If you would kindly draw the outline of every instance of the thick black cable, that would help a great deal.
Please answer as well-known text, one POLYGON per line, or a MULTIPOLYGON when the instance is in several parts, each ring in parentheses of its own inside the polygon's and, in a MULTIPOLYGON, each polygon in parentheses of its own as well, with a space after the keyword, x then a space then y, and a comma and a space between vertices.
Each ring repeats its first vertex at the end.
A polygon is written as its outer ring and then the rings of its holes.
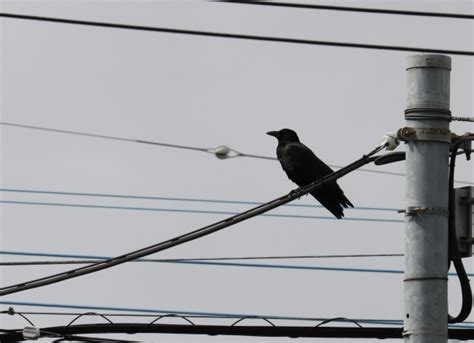
POLYGON ((0 288, 0 296, 14 293, 55 283, 102 270, 133 260, 159 252, 170 248, 205 236, 249 219, 278 207, 299 198, 304 195, 323 186, 328 183, 332 182, 358 168, 373 161, 373 155, 385 148, 385 144, 376 148, 366 155, 343 168, 305 186, 292 191, 288 194, 266 203, 225 219, 190 232, 156 244, 117 257, 64 272, 29 281, 0 288))
POLYGON ((404 10, 382 9, 369 8, 355 7, 337 6, 302 3, 288 2, 280 2, 252 0, 211 0, 211 2, 233 3, 240 4, 267 6, 291 8, 311 9, 352 12, 367 13, 385 14, 398 15, 413 16, 434 17, 460 19, 474 19, 474 15, 467 14, 453 13, 430 12, 422 11, 408 11, 404 10))
MULTIPOLYGON (((131 323, 118 323, 114 324, 88 324, 76 325, 69 327, 60 326, 43 328, 40 329, 41 337, 48 337, 69 336, 79 334, 96 334, 119 333, 135 334, 140 333, 163 333, 186 334, 197 334, 214 336, 219 335, 251 336, 262 337, 289 337, 293 338, 304 337, 378 338, 402 338, 402 328, 376 327, 361 328, 357 327, 323 327, 293 326, 247 326, 239 325, 235 326, 219 325, 203 325, 175 324, 152 324, 154 325, 131 323)), ((13 342, 17 342, 23 339, 21 330, 0 334, 0 339, 2 343, 13 342)), ((470 337, 474 337, 474 330, 449 329, 449 338, 470 337)))
POLYGON ((460 137, 452 146, 449 170, 449 202, 448 231, 449 237, 448 241, 449 261, 452 261, 458 276, 461 288, 462 298, 461 310, 455 318, 448 314, 448 323, 456 323, 464 321, 469 315, 472 309, 472 292, 469 279, 465 270, 459 250, 458 242, 455 225, 455 208, 454 183, 455 163, 458 149, 464 142, 474 140, 474 135, 468 135, 460 137))
POLYGON ((212 31, 190 30, 169 28, 122 24, 102 22, 68 19, 60 18, 15 14, 13 13, 0 13, 0 17, 23 20, 29 20, 55 23, 79 25, 97 27, 103 27, 117 29, 122 29, 153 32, 198 36, 232 39, 285 43, 311 45, 327 46, 351 48, 397 51, 427 53, 433 53, 455 55, 474 56, 474 51, 468 51, 409 47, 371 44, 342 42, 328 41, 301 39, 277 37, 254 35, 224 33, 212 31))
MULTIPOLYGON (((325 327, 291 326, 235 326, 231 327, 222 325, 196 325, 194 326, 186 324, 179 325, 175 324, 154 324, 152 325, 132 323, 118 323, 114 324, 87 324, 77 325, 67 328, 63 326, 49 327, 40 329, 41 337, 62 336, 66 335, 89 334, 126 333, 126 334, 147 333, 190 334, 209 335, 213 336, 220 335, 248 336, 265 337, 288 337, 292 338, 307 337, 332 338, 366 338, 389 339, 402 338, 403 328, 399 327, 392 328, 388 327, 325 327)), ((448 336, 451 339, 466 340, 474 339, 474 329, 468 329, 448 328, 448 336)), ((15 330, 0 335, 0 339, 2 343, 17 342, 23 340, 22 330, 15 330)))

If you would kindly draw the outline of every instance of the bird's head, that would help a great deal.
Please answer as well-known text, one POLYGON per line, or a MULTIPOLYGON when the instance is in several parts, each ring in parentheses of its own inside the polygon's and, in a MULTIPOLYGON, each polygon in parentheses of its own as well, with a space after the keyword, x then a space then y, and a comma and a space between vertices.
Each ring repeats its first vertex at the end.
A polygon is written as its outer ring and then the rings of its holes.
POLYGON ((295 131, 292 130, 287 128, 285 128, 278 131, 273 131, 267 132, 268 135, 273 136, 277 138, 280 143, 280 141, 291 142, 299 142, 299 139, 295 131))

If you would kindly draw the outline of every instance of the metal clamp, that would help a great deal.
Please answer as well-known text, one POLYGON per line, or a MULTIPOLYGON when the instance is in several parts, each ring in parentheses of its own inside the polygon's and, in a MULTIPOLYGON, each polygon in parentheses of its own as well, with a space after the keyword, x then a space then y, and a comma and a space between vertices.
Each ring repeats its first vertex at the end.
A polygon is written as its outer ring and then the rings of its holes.
POLYGON ((407 330, 404 330, 402 333, 402 337, 406 337, 414 335, 424 335, 439 336, 446 337, 446 332, 444 331, 425 330, 413 331, 407 330))
POLYGON ((405 110, 405 120, 439 120, 446 121, 450 122, 452 119, 451 115, 451 111, 447 109, 431 108, 411 108, 405 110))
POLYGON ((449 129, 439 128, 419 128, 405 127, 397 130, 397 136, 399 140, 407 142, 412 141, 436 141, 448 143, 451 143, 451 132, 449 129))
POLYGON ((410 216, 420 215, 425 214, 440 215, 445 216, 449 216, 449 211, 447 208, 435 207, 425 207, 409 206, 406 210, 404 209, 396 211, 399 213, 405 213, 405 216, 409 217, 410 216))
POLYGON ((434 280, 443 280, 447 281, 449 279, 446 277, 417 277, 415 278, 407 278, 403 280, 404 282, 411 281, 417 281, 434 280))

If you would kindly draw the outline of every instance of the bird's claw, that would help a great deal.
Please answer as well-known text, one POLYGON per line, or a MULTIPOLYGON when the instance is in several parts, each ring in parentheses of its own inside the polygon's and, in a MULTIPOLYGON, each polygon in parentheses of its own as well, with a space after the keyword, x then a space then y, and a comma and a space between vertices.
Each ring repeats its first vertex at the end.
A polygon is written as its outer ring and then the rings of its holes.
POLYGON ((289 194, 292 197, 297 197, 298 200, 300 200, 301 196, 301 191, 298 189, 293 189, 295 190, 291 190, 289 194))

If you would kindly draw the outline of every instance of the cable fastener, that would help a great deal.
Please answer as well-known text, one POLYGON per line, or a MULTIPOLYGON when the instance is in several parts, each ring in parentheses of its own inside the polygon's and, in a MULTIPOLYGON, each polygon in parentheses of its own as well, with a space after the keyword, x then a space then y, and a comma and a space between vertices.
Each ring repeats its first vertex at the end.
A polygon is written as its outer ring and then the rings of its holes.
POLYGON ((444 331, 426 330, 420 330, 414 331, 408 330, 404 330, 402 333, 402 337, 408 337, 414 335, 424 335, 439 336, 446 337, 446 333, 444 331))
POLYGON ((38 340, 40 337, 40 329, 36 327, 30 326, 28 326, 24 328, 22 332, 23 338, 26 340, 38 340))
POLYGON ((449 215, 449 212, 447 208, 435 207, 424 207, 410 206, 406 209, 402 209, 397 211, 399 213, 405 213, 406 217, 418 215, 429 214, 447 216, 449 215))
POLYGON ((439 128, 421 128, 406 127, 400 128, 397 132, 397 136, 399 140, 407 142, 414 141, 435 141, 449 143, 452 141, 451 132, 449 129, 439 128))

